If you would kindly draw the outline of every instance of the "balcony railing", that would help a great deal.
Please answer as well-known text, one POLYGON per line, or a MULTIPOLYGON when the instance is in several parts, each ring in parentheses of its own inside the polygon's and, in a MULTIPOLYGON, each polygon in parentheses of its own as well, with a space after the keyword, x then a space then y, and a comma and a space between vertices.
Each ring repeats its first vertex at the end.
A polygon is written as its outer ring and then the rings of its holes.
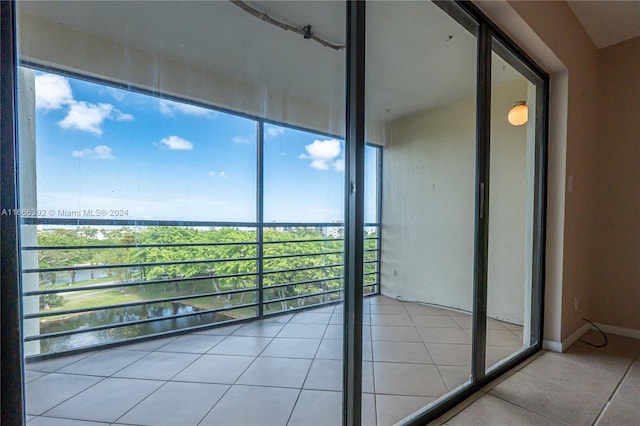
MULTIPOLYGON (((23 218, 23 282, 25 342, 36 342, 35 354, 49 354, 110 344, 280 314, 339 301, 343 298, 343 223, 253 223, 148 221, 23 218)), ((379 294, 380 235, 378 223, 366 223, 365 228, 364 294, 379 294)))

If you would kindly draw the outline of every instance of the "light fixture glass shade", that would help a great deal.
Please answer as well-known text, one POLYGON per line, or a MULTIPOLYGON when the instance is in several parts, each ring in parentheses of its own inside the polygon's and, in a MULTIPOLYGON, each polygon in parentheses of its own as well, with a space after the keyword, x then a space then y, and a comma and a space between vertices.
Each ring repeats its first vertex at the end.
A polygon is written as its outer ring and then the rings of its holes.
POLYGON ((508 120, 511 125, 516 126, 520 126, 528 122, 528 107, 524 101, 522 101, 514 104, 510 110, 508 114, 508 120))

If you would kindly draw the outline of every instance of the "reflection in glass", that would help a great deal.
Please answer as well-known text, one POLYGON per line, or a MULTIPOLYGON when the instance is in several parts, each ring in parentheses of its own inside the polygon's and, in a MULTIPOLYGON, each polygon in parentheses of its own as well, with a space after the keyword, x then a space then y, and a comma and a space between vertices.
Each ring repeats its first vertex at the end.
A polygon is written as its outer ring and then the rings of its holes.
POLYGON ((490 205, 489 226, 487 293, 487 332, 486 367, 490 368, 519 350, 530 345, 531 293, 533 246, 533 223, 536 105, 536 86, 529 81, 502 57, 492 52, 491 134, 489 205, 490 205))
POLYGON ((370 2, 367 8, 367 142, 383 146, 381 213, 380 296, 371 297, 367 305, 370 326, 365 326, 365 345, 363 370, 372 366, 376 393, 385 394, 376 396, 379 424, 393 424, 469 381, 471 358, 471 320, 474 261, 474 225, 476 150, 476 27, 466 29, 431 2, 370 2))

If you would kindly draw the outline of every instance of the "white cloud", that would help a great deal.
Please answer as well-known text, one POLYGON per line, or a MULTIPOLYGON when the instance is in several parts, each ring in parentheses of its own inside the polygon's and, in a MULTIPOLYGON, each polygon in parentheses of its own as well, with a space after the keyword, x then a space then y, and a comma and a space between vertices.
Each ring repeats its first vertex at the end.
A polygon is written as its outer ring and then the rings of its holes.
POLYGON ((126 114, 120 111, 110 104, 106 103, 101 103, 95 104, 82 101, 71 101, 69 104, 69 109, 65 118, 57 124, 64 129, 74 129, 91 133, 98 135, 102 135, 102 130, 101 126, 106 119, 111 119, 117 121, 132 121, 134 117, 130 114, 126 114))
POLYGON ((218 178, 217 177, 221 178, 226 179, 228 178, 228 174, 227 176, 224 171, 217 172, 215 171, 210 171, 209 174, 209 176, 218 178))
POLYGON ((284 134, 285 129, 281 127, 277 127, 269 125, 268 124, 265 128, 265 133, 267 137, 274 138, 283 134, 284 134))
POLYGON ((161 139, 160 143, 164 145, 171 150, 193 150, 193 143, 185 139, 184 139, 174 135, 161 139))
POLYGON ((119 121, 132 121, 134 116, 122 112, 115 108, 112 104, 104 103, 95 104, 83 101, 78 101, 74 99, 71 87, 67 78, 52 74, 37 74, 35 78, 35 86, 36 108, 48 110, 55 110, 68 107, 66 117, 57 123, 64 129, 74 129, 91 133, 98 135, 102 134, 102 124, 107 119, 119 121))
POLYGON ((319 170, 328 170, 329 168, 328 164, 327 164, 326 160, 314 160, 310 163, 310 167, 319 170))
POLYGON ((74 157, 90 159, 103 160, 114 159, 111 148, 105 145, 99 145, 92 149, 86 149, 73 151, 71 155, 74 157))
POLYGON ((344 159, 338 158, 341 153, 340 141, 333 139, 329 140, 316 140, 312 143, 305 146, 306 154, 302 154, 297 158, 311 160, 310 167, 319 170, 328 170, 331 166, 334 170, 339 171, 344 170, 344 159))
POLYGON ((239 137, 233 137, 232 139, 233 143, 240 144, 252 144, 253 142, 254 141, 249 138, 243 137, 239 137))
POLYGON ((74 102, 72 91, 67 78, 50 74, 39 74, 35 76, 35 86, 36 108, 47 109, 60 109, 65 105, 74 102))
POLYGON ((63 129, 75 129, 92 133, 98 135, 102 134, 101 126, 104 120, 109 117, 114 109, 112 105, 103 103, 97 104, 93 104, 82 101, 78 102, 73 102, 70 107, 66 117, 58 123, 63 129))
POLYGON ((127 92, 123 90, 117 88, 109 87, 104 87, 106 88, 100 90, 100 94, 106 94, 110 96, 121 103, 126 97, 127 92))
POLYGON ((119 110, 114 108, 110 117, 117 121, 132 121, 133 119, 133 115, 124 113, 119 110))
POLYGON ((162 99, 164 100, 159 100, 159 106, 160 112, 164 115, 168 116, 172 116, 178 113, 195 116, 208 117, 218 115, 215 111, 208 109, 188 104, 171 101, 162 99))

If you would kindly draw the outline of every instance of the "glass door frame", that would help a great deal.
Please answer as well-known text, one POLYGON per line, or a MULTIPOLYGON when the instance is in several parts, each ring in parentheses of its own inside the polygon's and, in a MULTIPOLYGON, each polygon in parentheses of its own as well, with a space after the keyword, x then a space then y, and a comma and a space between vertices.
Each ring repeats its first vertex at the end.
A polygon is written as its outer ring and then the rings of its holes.
MULTIPOLYGON (((478 154, 476 176, 476 254, 475 263, 472 364, 472 381, 447 398, 424 408, 405 419, 406 424, 423 424, 438 417, 469 396, 487 383, 541 349, 545 266, 544 252, 546 223, 547 140, 549 76, 519 48, 475 6, 468 2, 447 2, 435 1, 437 5, 463 25, 470 19, 479 25, 478 49, 476 150, 478 154), (534 76, 537 83, 535 183, 531 331, 533 344, 487 374, 484 368, 486 334, 488 214, 488 156, 490 145, 489 113, 490 105, 492 39, 500 42, 506 52, 522 64, 528 77, 534 76)), ((362 1, 347 1, 347 52, 346 97, 345 228, 345 265, 344 354, 343 425, 357 425, 361 424, 362 368, 362 321, 363 301, 362 278, 364 207, 364 172, 365 124, 365 25, 366 3, 362 1)), ((25 422, 22 341, 19 237, 17 215, 2 215, 0 221, 2 258, 1 262, 2 362, 2 417, 7 425, 19 425, 25 422)), ((17 189, 16 84, 17 66, 15 1, 4 1, 0 3, 1 19, 0 33, 2 74, 1 79, 2 96, 0 106, 2 138, 0 144, 2 190, 0 194, 3 209, 18 209, 17 189)))
MULTIPOLYGON (((444 399, 434 402, 404 419, 406 425, 423 425, 435 419, 461 402, 489 382, 542 349, 545 260, 547 158, 549 75, 540 67, 471 2, 434 0, 435 4, 467 29, 477 28, 476 164, 474 262, 471 381, 444 399), (519 351, 495 368, 486 372, 488 243, 489 235, 489 183, 491 88, 491 55, 494 50, 536 86, 535 144, 532 269, 530 346, 519 351)), ((356 188, 363 187, 365 108, 364 82, 366 71, 366 61, 364 57, 366 8, 365 2, 347 1, 347 107, 346 168, 345 267, 344 354, 343 425, 359 425, 361 418, 362 393, 361 384, 362 370, 362 312, 361 259, 361 232, 363 225, 363 197, 356 188)))
POLYGON ((362 1, 346 1, 346 37, 347 43, 346 66, 346 110, 345 161, 345 213, 344 274, 343 385, 342 394, 343 398, 342 423, 346 426, 357 426, 361 424, 362 412, 363 297, 364 213, 364 196, 365 116, 365 49, 366 3, 362 1))
POLYGON ((10 213, 0 215, 0 232, 1 236, 0 257, 0 304, 1 319, 2 398, 0 418, 8 425, 21 425, 25 423, 25 411, 22 336, 22 303, 20 279, 20 264, 18 216, 14 213, 18 209, 17 172, 17 70, 16 27, 15 2, 3 0, 0 4, 0 64, 2 71, 0 78, 0 181, 1 185, 0 196, 1 208, 10 213))

